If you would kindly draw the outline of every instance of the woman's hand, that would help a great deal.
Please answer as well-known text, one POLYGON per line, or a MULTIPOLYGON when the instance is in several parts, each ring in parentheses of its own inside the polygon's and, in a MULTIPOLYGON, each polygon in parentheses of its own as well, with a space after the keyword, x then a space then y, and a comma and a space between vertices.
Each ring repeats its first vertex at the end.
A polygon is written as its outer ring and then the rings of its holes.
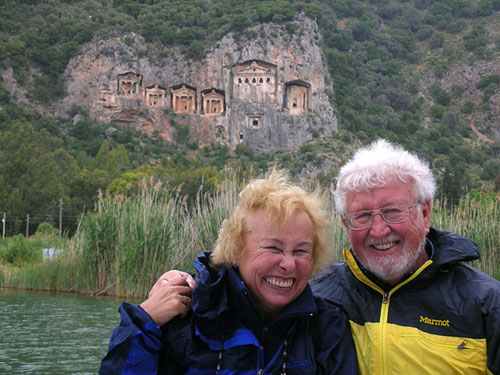
POLYGON ((150 291, 148 299, 141 303, 140 305, 150 316, 158 326, 162 326, 177 315, 186 316, 189 310, 191 302, 190 296, 196 285, 195 281, 188 273, 172 270, 163 274, 154 285, 150 291))

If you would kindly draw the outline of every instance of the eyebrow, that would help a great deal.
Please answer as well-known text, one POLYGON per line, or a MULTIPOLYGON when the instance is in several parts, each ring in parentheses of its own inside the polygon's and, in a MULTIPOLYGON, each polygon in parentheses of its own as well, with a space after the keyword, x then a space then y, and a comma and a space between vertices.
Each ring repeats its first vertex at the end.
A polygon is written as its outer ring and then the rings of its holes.
POLYGON ((275 242, 281 244, 282 244, 284 243, 280 240, 276 238, 270 237, 265 237, 267 238, 262 238, 260 241, 260 242, 265 241, 270 241, 275 242))
MULTIPOLYGON (((280 240, 276 238, 270 237, 265 238, 261 239, 261 241, 270 241, 275 242, 281 245, 283 245, 283 241, 280 240)), ((304 241, 297 243, 296 246, 313 245, 313 242, 307 241, 304 241)))

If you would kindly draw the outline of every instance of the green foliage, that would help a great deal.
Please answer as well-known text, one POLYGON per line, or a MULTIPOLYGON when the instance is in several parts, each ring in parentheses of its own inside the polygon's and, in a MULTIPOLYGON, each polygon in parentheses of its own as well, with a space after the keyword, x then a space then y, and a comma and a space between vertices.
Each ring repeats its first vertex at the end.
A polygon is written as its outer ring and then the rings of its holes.
POLYGON ((451 98, 449 94, 450 93, 444 92, 446 91, 441 91, 436 97, 436 102, 440 105, 444 106, 448 106, 451 102, 451 98))
POLYGON ((462 113, 466 114, 470 114, 473 112, 474 108, 474 103, 471 101, 466 101, 462 107, 461 109, 462 113))
POLYGON ((430 37, 429 42, 429 46, 433 49, 435 49, 443 47, 444 43, 444 38, 442 34, 434 34, 430 37))
POLYGON ((331 48, 335 48, 341 51, 348 51, 352 46, 354 42, 354 38, 353 38, 351 33, 344 30, 334 33, 328 33, 325 38, 325 43, 327 47, 331 48))
MULTIPOLYGON (((488 100, 498 92, 500 80, 496 74, 484 77, 478 84, 484 102, 477 105, 467 96, 472 87, 443 89, 439 86, 428 88, 423 82, 434 73, 437 83, 452 70, 484 58, 497 57, 498 40, 489 41, 488 30, 493 18, 480 18, 500 10, 497 0, 413 1, 310 0, 306 1, 279 0, 217 1, 152 1, 114 0, 110 2, 46 1, 13 1, 0 4, 0 69, 12 68, 14 79, 28 93, 28 99, 44 104, 53 104, 64 92, 63 72, 68 63, 88 41, 118 36, 141 56, 148 51, 166 51, 173 46, 192 59, 202 59, 206 51, 231 31, 241 43, 257 38, 260 23, 275 22, 300 38, 301 26, 292 22, 298 13, 304 13, 316 21, 323 36, 321 41, 333 88, 328 94, 338 115, 340 132, 347 145, 354 141, 363 143, 382 137, 413 147, 434 164, 437 175, 454 172, 447 164, 456 157, 451 151, 459 149, 465 154, 475 154, 474 161, 465 161, 464 170, 470 174, 470 182, 494 189, 498 176, 491 172, 500 155, 490 151, 495 145, 478 146, 462 137, 475 136, 468 127, 470 114, 484 116, 493 103, 488 100), (145 39, 145 44, 137 47, 132 32, 145 39), (256 26, 255 31, 244 30, 256 26), (496 50, 490 46, 496 41, 496 50)), ((252 169, 262 170, 273 161, 290 162, 294 170, 309 173, 302 167, 314 164, 320 167, 322 155, 315 149, 297 160, 284 154, 256 155, 240 144, 234 152, 225 147, 215 146, 200 148, 190 140, 189 131, 178 118, 178 125, 173 125, 176 145, 114 125, 93 122, 84 108, 75 105, 62 120, 41 115, 24 104, 20 104, 0 84, 0 206, 17 218, 10 230, 23 230, 26 214, 35 210, 55 216, 59 199, 65 200, 65 215, 73 216, 73 231, 81 212, 92 209, 100 191, 135 195, 144 176, 158 178, 165 184, 179 186, 187 179, 181 192, 194 199, 203 165, 210 165, 219 174, 228 164, 245 174, 252 169), (183 169, 198 177, 189 180, 183 169), (117 129, 111 134, 105 131, 111 127, 117 129)), ((442 194, 450 193, 455 203, 457 193, 446 187, 442 194)), ((201 173, 212 176, 210 171, 201 173)))
POLYGON ((446 111, 445 111, 442 117, 442 122, 450 128, 452 128, 456 129, 458 126, 460 121, 460 117, 459 112, 454 109, 450 109, 446 111))
POLYGON ((102 144, 100 149, 96 156, 95 162, 95 166, 104 171, 107 172, 108 176, 112 179, 119 177, 121 174, 123 172, 129 168, 130 164, 126 148, 122 144, 115 147, 112 146, 109 141, 105 140, 102 144))
POLYGON ((499 85, 500 83, 500 75, 494 74, 493 75, 489 75, 481 79, 477 84, 477 88, 484 89, 493 84, 499 85))
MULTIPOLYGON (((173 189, 166 189, 154 181, 145 184, 133 199, 124 199, 120 196, 101 200, 96 211, 85 216, 82 225, 61 256, 53 260, 41 263, 30 258, 27 254, 37 254, 36 247, 20 236, 0 242, 0 252, 2 261, 10 248, 16 248, 11 254, 25 254, 14 259, 29 259, 28 263, 20 261, 24 268, 4 273, 3 285, 47 288, 93 294, 101 293, 130 297, 145 297, 153 284, 162 273, 169 269, 189 270, 195 256, 201 251, 213 248, 220 227, 223 221, 235 207, 239 190, 247 182, 241 176, 230 172, 219 190, 213 195, 200 195, 195 205, 188 209, 182 198, 173 189), (33 246, 31 250, 26 250, 29 246, 33 246)), ((443 230, 450 231, 469 237, 478 244, 481 251, 481 259, 474 262, 474 266, 493 276, 499 277, 500 273, 498 234, 500 230, 500 205, 495 194, 472 189, 469 194, 463 196, 453 206, 447 199, 434 202, 431 220, 432 225, 443 230)), ((348 245, 347 238, 339 216, 332 210, 332 233, 334 240, 333 247, 339 250, 348 245)), ((319 175, 328 185, 334 174, 319 175)), ((312 144, 302 148, 307 153, 317 151, 312 144)), ((316 181, 309 181, 309 186, 314 186, 316 181)), ((336 259, 341 260, 340 250, 336 259)), ((338 155, 342 149, 335 148, 338 155)))
POLYGON ((22 235, 18 235, 0 241, 0 258, 3 263, 12 265, 17 267, 41 261, 42 259, 42 245, 41 241, 26 241, 22 235))
POLYGON ((372 17, 365 13, 359 22, 355 23, 352 27, 352 33, 353 37, 356 41, 361 42, 366 41, 375 37, 375 33, 379 26, 379 24, 376 18, 372 17))
POLYGON ((189 138, 189 127, 185 125, 177 124, 175 127, 175 138, 176 142, 182 144, 182 145, 186 145, 189 138))
POLYGON ((30 125, 16 122, 11 125, 10 129, 0 133, 0 143, 2 146, 2 153, 0 153, 0 174, 2 182, 0 185, 0 197, 2 200, 2 206, 4 210, 12 213, 25 212, 26 207, 39 207, 45 204, 44 199, 47 198, 44 194, 30 194, 33 185, 37 186, 44 185, 40 179, 46 180, 46 177, 37 169, 43 165, 42 160, 49 159, 53 156, 52 151, 58 143, 44 130, 38 132, 30 125))
POLYGON ((462 197, 456 206, 450 206, 449 201, 443 200, 435 204, 433 210, 431 224, 439 228, 460 234, 472 239, 478 245, 481 252, 481 259, 471 264, 478 268, 496 278, 500 280, 500 269, 498 241, 498 234, 500 230, 500 207, 497 198, 494 194, 473 189, 470 193, 462 197))
POLYGON ((483 94, 483 102, 485 102, 489 101, 490 97, 492 96, 498 91, 499 85, 495 83, 491 83, 484 89, 483 94))
POLYGON ((100 202, 97 213, 87 216, 81 231, 77 235, 74 243, 78 256, 80 278, 79 282, 82 289, 95 292, 103 290, 111 285, 115 285, 114 290, 116 294, 142 296, 167 268, 188 269, 195 256, 202 250, 212 248, 219 228, 229 209, 226 205, 235 199, 237 195, 230 196, 221 189, 221 199, 214 200, 202 195, 197 206, 191 211, 186 211, 185 200, 174 190, 164 189, 159 183, 154 182, 144 184, 136 198, 125 200, 119 197, 100 202))
POLYGON ((58 233, 58 230, 51 224, 46 222, 42 222, 37 228, 36 233, 36 235, 54 235, 58 233))
POLYGON ((464 46, 466 50, 476 52, 482 47, 486 46, 488 39, 485 32, 484 28, 481 26, 474 26, 472 30, 466 34, 463 38, 464 42, 464 46))
POLYGON ((204 45, 201 41, 195 40, 189 44, 189 45, 186 51, 186 56, 190 58, 199 59, 203 55, 204 49, 204 45))
POLYGON ((443 117, 445 110, 445 109, 443 106, 439 105, 435 105, 431 107, 430 110, 432 117, 437 118, 435 119, 440 119, 443 117))

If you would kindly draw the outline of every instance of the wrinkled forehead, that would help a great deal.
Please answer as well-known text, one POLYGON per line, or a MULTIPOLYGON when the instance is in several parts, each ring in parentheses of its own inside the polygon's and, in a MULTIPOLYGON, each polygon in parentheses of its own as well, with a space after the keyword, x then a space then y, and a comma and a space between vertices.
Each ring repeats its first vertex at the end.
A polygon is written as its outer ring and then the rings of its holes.
POLYGON ((369 183, 355 185, 344 191, 344 198, 347 205, 352 206, 353 204, 362 205, 371 200, 376 198, 388 204, 397 203, 405 203, 410 200, 414 200, 417 196, 415 187, 413 182, 410 178, 403 180, 394 177, 383 181, 379 180, 369 183))

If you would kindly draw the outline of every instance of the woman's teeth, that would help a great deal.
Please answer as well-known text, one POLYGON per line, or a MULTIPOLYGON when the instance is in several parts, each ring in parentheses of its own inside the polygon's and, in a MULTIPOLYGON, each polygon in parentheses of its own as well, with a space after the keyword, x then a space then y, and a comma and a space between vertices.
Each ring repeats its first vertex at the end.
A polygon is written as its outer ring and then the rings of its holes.
POLYGON ((271 285, 283 288, 288 288, 292 286, 293 282, 293 280, 287 281, 280 281, 270 277, 265 277, 264 280, 271 285))

